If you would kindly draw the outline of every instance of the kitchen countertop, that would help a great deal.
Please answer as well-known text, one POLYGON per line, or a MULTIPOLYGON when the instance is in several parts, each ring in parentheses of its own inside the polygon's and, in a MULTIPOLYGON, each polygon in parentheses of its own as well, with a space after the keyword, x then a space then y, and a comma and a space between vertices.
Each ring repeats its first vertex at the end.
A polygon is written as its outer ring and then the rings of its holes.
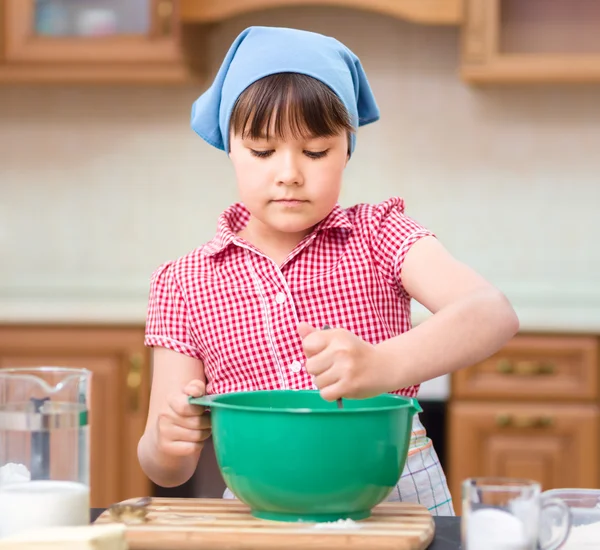
MULTIPOLYGON (((433 543, 428 548, 428 550, 461 550, 460 537, 460 518, 454 517, 434 517, 436 532, 433 543)), ((105 510, 100 508, 91 508, 91 520, 92 522, 105 510)))
MULTIPOLYGON (((147 311, 147 297, 137 297, 131 300, 91 299, 39 296, 34 299, 9 299, 4 295, 0 300, 0 323, 11 324, 55 324, 144 325, 147 311)), ((543 305, 523 304, 512 302, 520 321, 520 330, 524 332, 600 334, 600 304, 591 303, 585 308, 580 303, 570 304, 549 302, 543 305)), ((431 314, 419 304, 414 303, 412 309, 412 324, 416 325, 427 319, 431 314)))

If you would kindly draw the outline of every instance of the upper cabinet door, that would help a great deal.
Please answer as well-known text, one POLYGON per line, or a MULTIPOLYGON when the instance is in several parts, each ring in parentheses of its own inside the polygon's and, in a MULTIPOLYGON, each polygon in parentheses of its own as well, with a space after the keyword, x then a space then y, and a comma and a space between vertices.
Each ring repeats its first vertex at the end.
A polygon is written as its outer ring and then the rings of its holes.
POLYGON ((50 69, 62 79, 71 72, 74 78, 79 70, 79 77, 87 74, 108 77, 113 76, 118 80, 120 75, 134 80, 138 74, 142 80, 163 74, 166 78, 184 75, 179 39, 178 0, 4 0, 4 60, 7 65, 27 70, 33 75, 34 63, 40 76, 50 69))
POLYGON ((600 82, 600 2, 596 0, 466 0, 463 31, 462 74, 465 79, 472 82, 509 83, 592 82, 600 82))
POLYGON ((244 13, 275 8, 318 5, 339 7, 371 11, 421 24, 448 25, 458 25, 462 19, 462 8, 463 0, 182 0, 182 19, 186 22, 214 23, 244 13))

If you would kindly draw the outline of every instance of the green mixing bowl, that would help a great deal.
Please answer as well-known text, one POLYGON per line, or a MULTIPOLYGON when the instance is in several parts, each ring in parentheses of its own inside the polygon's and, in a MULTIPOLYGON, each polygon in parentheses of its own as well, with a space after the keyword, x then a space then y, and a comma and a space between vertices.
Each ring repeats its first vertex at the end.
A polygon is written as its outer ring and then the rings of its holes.
POLYGON ((413 414, 422 411, 416 399, 387 394, 363 400, 343 399, 344 409, 338 409, 336 403, 323 400, 318 391, 277 390, 242 392, 191 398, 189 402, 210 408, 216 457, 222 475, 229 489, 250 508, 255 517, 273 520, 319 522, 350 518, 355 520, 370 517, 371 509, 389 495, 398 481, 405 465, 411 433, 413 414))

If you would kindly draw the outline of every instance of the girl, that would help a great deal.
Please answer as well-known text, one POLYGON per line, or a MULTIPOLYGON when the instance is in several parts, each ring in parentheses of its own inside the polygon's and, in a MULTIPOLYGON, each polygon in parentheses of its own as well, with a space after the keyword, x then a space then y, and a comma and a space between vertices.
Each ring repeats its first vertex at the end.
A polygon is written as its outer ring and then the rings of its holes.
MULTIPOLYGON (((210 434, 210 422, 200 407, 188 405, 188 396, 250 390, 318 388, 324 399, 363 398, 387 392, 417 397, 420 383, 482 360, 503 346, 518 330, 517 316, 504 296, 473 271, 450 256, 432 233, 404 214, 404 202, 396 197, 376 205, 360 204, 344 210, 338 204, 343 172, 355 146, 355 128, 379 119, 379 111, 359 58, 335 39, 308 32, 281 28, 251 27, 240 34, 231 47, 211 87, 193 104, 192 128, 210 144, 227 152, 234 167, 241 201, 222 213, 214 239, 187 255, 160 267, 152 277, 145 343, 153 348, 153 378, 147 426, 137 449, 144 472, 159 486, 176 486, 188 480, 195 471, 204 441, 210 434), (411 330, 410 312, 411 297, 434 313, 428 320, 411 330), (318 330, 328 323, 332 330, 318 330)), ((454 514, 446 480, 430 440, 416 414, 405 472, 390 499, 419 502, 438 515, 454 514)))

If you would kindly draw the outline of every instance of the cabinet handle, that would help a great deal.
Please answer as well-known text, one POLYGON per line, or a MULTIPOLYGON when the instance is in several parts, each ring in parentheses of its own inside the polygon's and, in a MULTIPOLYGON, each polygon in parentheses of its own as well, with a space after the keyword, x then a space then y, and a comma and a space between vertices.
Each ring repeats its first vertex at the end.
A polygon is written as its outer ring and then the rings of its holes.
POLYGON ((174 10, 173 0, 158 0, 156 4, 156 12, 158 23, 159 34, 162 36, 168 36, 172 34, 172 21, 174 10))
POLYGON ((465 27, 464 27, 465 45, 464 49, 466 61, 471 64, 479 64, 485 62, 487 57, 486 44, 486 20, 487 12, 491 6, 486 5, 484 2, 472 1, 466 3, 465 9, 466 13, 465 27))
POLYGON ((549 416, 518 416, 506 414, 500 414, 496 416, 496 425, 500 427, 512 427, 520 429, 543 428, 551 427, 554 423, 553 417, 549 416))
POLYGON ((538 361, 525 361, 527 360, 512 362, 507 359, 502 359, 497 362, 496 369, 499 373, 506 374, 512 374, 520 376, 533 376, 554 374, 556 371, 556 365, 553 363, 538 361))
POLYGON ((134 353, 129 358, 129 369, 127 377, 127 385, 129 392, 130 411, 135 412, 139 411, 140 397, 140 392, 142 383, 143 355, 140 353, 134 353))

